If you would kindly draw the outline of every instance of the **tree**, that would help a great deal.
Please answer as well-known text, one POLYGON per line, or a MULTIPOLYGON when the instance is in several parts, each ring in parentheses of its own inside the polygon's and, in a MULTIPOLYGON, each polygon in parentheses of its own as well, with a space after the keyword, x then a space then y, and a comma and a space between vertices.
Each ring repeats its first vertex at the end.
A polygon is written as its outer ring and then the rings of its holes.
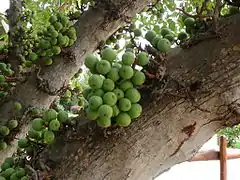
MULTIPOLYGON (((220 128, 236 125, 240 122, 239 95, 239 68, 240 40, 238 35, 240 19, 238 4, 234 1, 188 1, 184 4, 177 4, 173 1, 149 2, 145 0, 85 1, 66 1, 62 2, 56 1, 47 2, 42 0, 32 2, 11 0, 10 7, 7 14, 10 30, 8 35, 4 35, 5 44, 1 49, 1 77, 0 132, 2 136, 0 153, 2 168, 1 176, 19 179, 22 175, 26 179, 30 178, 41 179, 53 178, 58 179, 110 179, 118 180, 122 179, 141 180, 152 179, 168 169, 175 164, 190 159, 205 142, 220 128), (87 67, 86 59, 90 54, 95 53, 91 58, 101 57, 113 61, 111 48, 115 48, 114 53, 118 51, 121 61, 121 56, 125 51, 132 52, 135 58, 132 69, 139 65, 144 67, 140 70, 146 77, 144 85, 135 85, 141 95, 142 114, 138 118, 126 123, 126 116, 120 120, 111 119, 110 125, 106 119, 100 122, 91 121, 86 116, 89 112, 85 111, 87 103, 83 98, 84 93, 77 79, 81 67, 84 61, 87 67), (80 105, 82 110, 72 111, 71 106, 80 105), (126 44, 119 48, 117 37, 126 44), (106 49, 111 52, 104 57, 103 53, 106 49), (8 157, 14 153, 14 162, 8 157), (21 139, 16 141, 16 137, 21 139)), ((106 69, 101 67, 96 71, 90 68, 91 73, 98 74, 106 69)), ((129 78, 119 72, 121 78, 129 78)), ((123 66, 129 63, 122 61, 123 66)), ((131 53, 127 59, 132 59, 131 53)), ((90 96, 85 96, 88 102, 90 96)))

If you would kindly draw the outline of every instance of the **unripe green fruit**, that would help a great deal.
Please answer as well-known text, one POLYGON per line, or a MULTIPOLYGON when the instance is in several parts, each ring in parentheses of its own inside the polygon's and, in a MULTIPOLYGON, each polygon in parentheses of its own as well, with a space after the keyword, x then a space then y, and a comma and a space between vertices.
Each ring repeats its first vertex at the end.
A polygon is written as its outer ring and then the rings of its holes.
POLYGON ((57 41, 59 42, 57 42, 59 46, 64 46, 67 42, 67 41, 66 37, 59 34, 58 38, 57 36, 57 41))
POLYGON ((108 71, 107 78, 108 78, 114 81, 115 83, 118 79, 119 80, 120 77, 118 72, 119 72, 118 68, 116 68, 112 67, 109 72, 108 71))
POLYGON ((151 42, 152 46, 156 48, 159 40, 162 39, 160 36, 156 36, 151 42))
POLYGON ((49 18, 49 22, 52 24, 54 24, 57 20, 57 16, 53 15, 49 18))
POLYGON ((54 109, 50 109, 46 111, 45 112, 43 116, 43 120, 46 122, 50 122, 52 120, 57 118, 57 113, 54 109))
POLYGON ((116 123, 120 126, 125 127, 129 126, 131 122, 131 118, 130 117, 127 113, 121 112, 117 115, 116 119, 116 123))
POLYGON ((113 112, 113 117, 115 117, 120 113, 119 109, 117 105, 113 105, 115 106, 112 106, 113 112))
POLYGON ((76 38, 76 29, 73 27, 72 27, 68 29, 67 34, 69 37, 69 38, 74 39, 76 38))
POLYGON ((105 105, 101 105, 98 110, 98 114, 99 118, 102 118, 100 119, 105 118, 109 118, 110 119, 111 118, 113 114, 113 110, 111 106, 107 105, 103 104, 105 105))
POLYGON ((171 34, 171 33, 170 29, 166 28, 162 28, 161 30, 161 34, 164 38, 167 34, 171 34))
POLYGON ((10 177, 10 179, 8 180, 18 180, 18 178, 16 174, 17 173, 13 173, 10 177))
POLYGON ((4 141, 0 141, 0 150, 3 150, 7 148, 7 143, 4 141))
POLYGON ((23 177, 26 173, 27 172, 23 169, 25 168, 18 168, 16 171, 16 176, 19 177, 23 177))
POLYGON ((119 100, 118 106, 120 111, 129 111, 131 107, 131 101, 130 100, 126 98, 123 98, 119 100))
POLYGON ((4 177, 8 179, 9 177, 10 179, 10 176, 16 171, 12 168, 9 168, 5 170, 1 175, 4 177))
MULTIPOLYGON (((57 38, 52 38, 50 42, 51 44, 52 45, 56 45, 57 43, 57 38)), ((42 56, 46 56, 46 52, 45 55, 40 55, 42 56)))
POLYGON ((97 121, 98 126, 103 127, 101 128, 106 128, 111 126, 111 119, 109 118, 98 118, 97 121))
POLYGON ((53 54, 55 55, 59 55, 61 52, 61 48, 58 46, 53 46, 52 49, 53 54))
POLYGON ((115 93, 113 92, 108 92, 104 94, 103 98, 103 102, 108 105, 111 106, 115 105, 117 101, 117 97, 115 93))
POLYGON ((124 91, 126 91, 128 89, 133 88, 133 85, 131 81, 129 80, 125 80, 127 81, 123 81, 120 85, 120 89, 124 91))
POLYGON ((191 17, 189 17, 185 19, 184 22, 184 23, 186 27, 191 27, 191 28, 195 26, 195 19, 191 17))
POLYGON ((117 68, 118 70, 123 66, 119 63, 113 63, 112 68, 117 68))
POLYGON ((159 33, 160 31, 161 30, 159 25, 155 25, 153 29, 155 32, 159 33))
POLYGON ((100 60, 102 61, 98 61, 96 65, 96 69, 98 72, 99 73, 103 75, 107 74, 110 70, 111 68, 111 64, 106 60, 100 60))
POLYGON ((54 29, 52 30, 50 30, 49 33, 50 34, 52 38, 57 38, 58 36, 58 32, 54 29))
POLYGON ((142 112, 142 108, 141 105, 136 103, 137 104, 133 104, 132 103, 131 108, 128 112, 128 113, 132 120, 133 119, 134 119, 140 116, 142 112))
POLYGON ((182 14, 181 19, 184 23, 184 20, 189 17, 185 14, 182 14))
POLYGON ((168 39, 171 43, 173 42, 175 38, 173 34, 167 34, 167 36, 166 34, 164 38, 168 39))
POLYGON ((117 54, 116 53, 113 49, 109 48, 105 48, 101 53, 101 56, 103 60, 106 60, 112 62, 113 60, 117 60, 116 59, 117 54))
POLYGON ((187 38, 187 34, 184 32, 180 32, 178 35, 178 39, 181 41, 186 39, 187 38))
POLYGON ((90 54, 86 56, 84 62, 84 64, 87 68, 92 69, 90 68, 95 68, 96 66, 97 61, 98 63, 98 58, 95 56, 91 54, 90 54))
POLYGON ((149 63, 149 59, 148 54, 144 52, 140 52, 137 56, 137 64, 140 66, 144 66, 148 64, 149 63))
MULTIPOLYGON (((11 167, 9 163, 5 162, 1 165, 1 170, 4 171, 9 168, 11 167)), ((0 141, 0 143, 1 143, 1 142, 0 141)), ((1 179, 0 178, 0 180, 1 180, 1 179)))
POLYGON ((129 79, 133 76, 134 72, 132 68, 132 67, 124 65, 123 65, 121 69, 119 70, 119 74, 121 78, 125 80, 129 79))
POLYGON ((133 64, 135 60, 134 54, 131 52, 127 52, 125 53, 124 53, 122 57, 122 61, 124 65, 129 65, 129 66, 133 64))
POLYGON ((96 120, 98 117, 98 111, 93 110, 89 108, 87 108, 86 112, 88 119, 92 120, 96 120))
POLYGON ((91 88, 87 88, 83 90, 83 96, 86 100, 88 96, 92 91, 92 89, 91 88))
POLYGON ((56 131, 60 128, 60 122, 56 119, 52 120, 51 121, 49 124, 49 130, 56 131))
POLYGON ((23 108, 22 107, 21 103, 17 102, 14 102, 13 107, 14 111, 18 112, 19 111, 23 108))
POLYGON ((61 22, 63 26, 67 26, 69 24, 69 20, 67 16, 63 16, 60 18, 60 22, 61 22))
POLYGON ((4 75, 0 75, 0 83, 2 83, 6 80, 5 79, 4 75))
POLYGON ((4 162, 9 164, 11 166, 15 165, 14 164, 14 158, 13 157, 9 157, 5 159, 4 162))
POLYGON ((118 88, 114 89, 113 91, 115 94, 118 100, 124 97, 124 93, 123 90, 122 90, 118 88))
POLYGON ((94 96, 96 96, 103 97, 104 93, 103 89, 95 89, 92 91, 94 96))
POLYGON ((40 140, 42 137, 42 132, 40 131, 33 130, 29 130, 28 133, 28 137, 33 139, 40 140))
POLYGON ((44 59, 44 65, 48 66, 53 64, 53 62, 52 58, 48 58, 50 57, 44 59))
POLYGON ((72 94, 70 90, 66 90, 65 94, 64 95, 65 98, 69 98, 73 95, 72 94))
POLYGON ((156 34, 155 32, 150 30, 150 31, 147 32, 145 36, 146 39, 150 42, 155 38, 156 34))
POLYGON ((51 47, 51 43, 47 40, 43 39, 41 39, 39 43, 39 47, 42 49, 47 49, 51 47))
POLYGON ((146 78, 144 73, 140 71, 135 71, 135 72, 132 78, 132 83, 135 85, 142 85, 145 81, 146 78))
POLYGON ((19 148, 25 148, 29 146, 29 143, 27 139, 25 138, 21 139, 19 139, 18 144, 19 148))
POLYGON ((15 71, 10 70, 12 69, 6 69, 8 70, 4 71, 4 74, 7 76, 12 76, 14 72, 15 71))
POLYGON ((133 88, 129 89, 125 92, 125 97, 131 101, 131 103, 136 103, 141 99, 141 95, 137 89, 133 88))
POLYGON ((58 112, 57 119, 58 119, 60 123, 64 123, 68 121, 69 120, 68 113, 65 111, 62 110, 58 112))
POLYGON ((44 142, 47 144, 52 144, 55 138, 55 136, 53 132, 48 130, 47 129, 44 133, 44 142))
POLYGON ((31 114, 34 115, 39 115, 41 112, 41 110, 37 108, 35 108, 31 110, 31 114))
POLYGON ((103 103, 103 101, 101 97, 97 96, 94 96, 90 97, 90 99, 88 101, 89 108, 93 110, 97 110, 103 103))
POLYGON ((59 31, 63 28, 62 24, 59 22, 55 22, 53 25, 56 30, 59 31))
POLYGON ((169 40, 164 38, 158 41, 157 49, 161 52, 168 52, 171 48, 171 44, 169 40))
POLYGON ((18 121, 16 120, 11 120, 9 121, 8 122, 8 127, 9 129, 13 129, 17 127, 18 125, 18 121))
POLYGON ((111 91, 115 88, 115 84, 113 80, 107 78, 107 79, 104 80, 103 83, 102 89, 105 91, 111 91))
POLYGON ((98 89, 102 87, 103 83, 103 78, 99 75, 93 74, 93 75, 89 77, 88 83, 91 88, 94 89, 98 89))
POLYGON ((5 136, 9 135, 10 131, 8 127, 4 126, 0 126, 0 134, 4 136, 5 136))
POLYGON ((133 31, 135 36, 137 37, 142 35, 142 33, 140 29, 134 29, 133 31))
POLYGON ((69 42, 69 37, 67 36, 63 36, 64 40, 64 44, 63 45, 62 43, 63 47, 67 47, 69 42))

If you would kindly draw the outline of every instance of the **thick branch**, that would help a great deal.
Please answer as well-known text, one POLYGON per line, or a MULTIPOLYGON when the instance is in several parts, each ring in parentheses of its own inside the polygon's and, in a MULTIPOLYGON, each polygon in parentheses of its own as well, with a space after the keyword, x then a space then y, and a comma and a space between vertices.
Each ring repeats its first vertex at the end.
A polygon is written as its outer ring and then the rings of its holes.
POLYGON ((9 60, 12 66, 13 70, 17 71, 18 69, 19 61, 17 57, 18 57, 18 55, 22 53, 22 49, 21 51, 22 46, 19 46, 19 42, 20 42, 22 37, 21 36, 23 32, 21 32, 22 30, 22 24, 21 20, 22 12, 23 0, 10 0, 10 7, 8 11, 9 32, 9 41, 12 46, 11 52, 9 60))
POLYGON ((163 94, 159 83, 156 81, 151 89, 142 89, 142 103, 144 111, 141 117, 137 120, 128 128, 111 128, 104 130, 98 128, 94 122, 79 127, 77 131, 73 132, 70 130, 63 136, 60 137, 56 144, 44 153, 41 158, 46 164, 50 166, 57 179, 83 179, 88 180, 109 179, 120 180, 124 179, 137 180, 148 180, 152 179, 175 164, 189 159, 196 153, 203 143, 207 141, 218 129, 227 126, 231 126, 240 122, 240 95, 239 91, 240 85, 240 47, 239 49, 240 38, 237 36, 239 31, 240 16, 236 16, 224 21, 228 25, 227 29, 229 33, 225 32, 226 36, 221 39, 214 39, 200 43, 187 50, 183 50, 176 54, 170 55, 167 63, 167 67, 169 75, 168 84, 163 94))

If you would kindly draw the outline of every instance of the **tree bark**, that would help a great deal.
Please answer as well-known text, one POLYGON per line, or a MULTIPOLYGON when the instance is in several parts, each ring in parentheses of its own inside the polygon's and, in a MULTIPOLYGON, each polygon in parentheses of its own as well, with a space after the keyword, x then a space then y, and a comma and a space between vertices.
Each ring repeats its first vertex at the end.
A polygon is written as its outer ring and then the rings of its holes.
MULTIPOLYGON (((84 57, 88 54, 93 53, 101 42, 103 42, 125 23, 125 20, 130 19, 137 13, 141 11, 147 4, 147 1, 143 0, 126 0, 123 2, 120 0, 114 1, 99 1, 98 6, 90 9, 81 16, 75 26, 77 31, 78 40, 72 47, 66 50, 65 54, 62 54, 54 59, 54 63, 49 67, 40 68, 30 74, 26 80, 18 84, 12 93, 10 97, 6 98, 6 100, 0 104, 0 110, 1 114, 0 119, 1 124, 5 125, 7 121, 13 118, 17 118, 19 121, 20 132, 15 136, 20 137, 25 135, 27 131, 26 115, 31 107, 36 107, 44 109, 47 109, 57 96, 59 92, 75 73, 79 70, 83 63, 84 57), (15 100, 21 103, 23 107, 20 113, 13 113, 12 107, 15 100)), ((7 150, 1 151, 0 154, 0 163, 4 160, 6 156, 11 156, 16 149, 16 142, 13 141, 7 150)))
MULTIPOLYGON (((56 143, 41 154, 41 161, 52 169, 51 173, 59 180, 73 180, 77 179, 92 180, 149 180, 154 178, 174 165, 189 159, 195 154, 205 141, 206 142, 219 129, 228 126, 234 125, 240 122, 240 37, 238 36, 240 29, 240 15, 236 15, 222 21, 220 24, 226 26, 222 31, 224 35, 219 39, 213 39, 204 41, 188 49, 178 50, 168 56, 167 67, 169 77, 165 88, 161 88, 161 82, 155 81, 151 87, 142 88, 142 98, 143 112, 140 118, 136 120, 127 128, 118 128, 114 127, 106 129, 102 129, 96 126, 95 122, 88 123, 75 129, 70 129, 58 139, 56 143)), ((83 119, 79 119, 80 124, 83 119)))

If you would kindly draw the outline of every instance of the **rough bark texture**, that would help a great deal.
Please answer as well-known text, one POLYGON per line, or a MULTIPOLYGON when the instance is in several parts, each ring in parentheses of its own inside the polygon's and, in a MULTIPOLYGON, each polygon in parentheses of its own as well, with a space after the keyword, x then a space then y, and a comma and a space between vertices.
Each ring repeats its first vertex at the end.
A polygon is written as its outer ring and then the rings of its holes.
MULTIPOLYGON (((5 124, 10 119, 14 117, 21 117, 22 114, 26 114, 30 107, 37 107, 45 109, 48 108, 53 101, 60 90, 79 69, 83 62, 85 55, 94 51, 95 51, 101 41, 104 41, 118 29, 123 24, 126 19, 131 18, 145 7, 148 1, 144 0, 127 0, 123 2, 119 0, 113 2, 109 1, 110 4, 99 3, 99 7, 90 9, 82 15, 76 24, 76 28, 78 36, 78 39, 74 46, 71 47, 65 55, 56 58, 53 65, 51 67, 38 70, 32 73, 27 80, 17 85, 11 96, 5 101, 0 104, 0 110, 1 114, 0 119, 1 124, 5 124), (12 112, 12 105, 14 101, 19 101, 24 106, 20 114, 16 114, 12 112)), ((16 149, 15 143, 5 151, 0 151, 0 163, 6 156, 10 156, 16 149)), ((21 131, 20 135, 25 134, 26 131, 21 131)))
POLYGON ((81 126, 75 131, 71 130, 59 138, 56 144, 43 153, 41 159, 54 171, 52 172, 58 180, 73 180, 77 179, 92 180, 150 180, 168 169, 175 164, 191 158, 200 147, 205 142, 214 134, 217 129, 227 126, 231 126, 240 122, 240 95, 239 91, 240 83, 240 37, 238 36, 239 30, 240 16, 238 15, 228 19, 223 22, 226 26, 223 38, 208 40, 188 49, 179 51, 169 56, 167 67, 169 75, 169 80, 164 92, 159 86, 160 82, 155 82, 151 89, 142 89, 143 97, 142 103, 144 108, 143 115, 128 128, 112 128, 105 130, 96 127, 94 122, 81 126))
MULTIPOLYGON (((199 149, 204 142, 214 134, 215 130, 225 126, 230 126, 240 122, 239 96, 240 66, 240 39, 239 35, 240 14, 223 21, 226 26, 225 36, 219 39, 214 39, 203 42, 187 50, 181 50, 169 56, 167 67, 169 76, 167 85, 163 90, 159 82, 153 82, 152 88, 142 88, 142 103, 144 108, 143 115, 128 128, 112 128, 103 130, 96 126, 94 122, 83 125, 74 130, 70 129, 58 139, 57 143, 42 153, 41 160, 52 169, 52 173, 60 180, 91 180, 146 180, 151 179, 169 168, 173 165, 188 159, 199 149)), ((103 4, 100 9, 91 9, 82 16, 77 23, 78 37, 78 42, 62 57, 57 58, 53 66, 40 70, 41 82, 37 81, 37 72, 33 72, 26 82, 19 84, 9 100, 1 104, 0 109, 1 114, 0 119, 1 125, 14 116, 10 105, 15 100, 20 101, 24 106, 22 113, 32 106, 47 108, 54 99, 56 94, 61 88, 80 67, 85 55, 94 51, 102 39, 106 40, 124 21, 125 17, 131 17, 148 3, 144 0, 127 0, 123 1, 117 0, 113 2, 116 8, 110 9, 113 5, 107 6, 103 4)), ((1 159, 7 155, 11 154, 14 148, 1 151, 0 157, 1 159)))

